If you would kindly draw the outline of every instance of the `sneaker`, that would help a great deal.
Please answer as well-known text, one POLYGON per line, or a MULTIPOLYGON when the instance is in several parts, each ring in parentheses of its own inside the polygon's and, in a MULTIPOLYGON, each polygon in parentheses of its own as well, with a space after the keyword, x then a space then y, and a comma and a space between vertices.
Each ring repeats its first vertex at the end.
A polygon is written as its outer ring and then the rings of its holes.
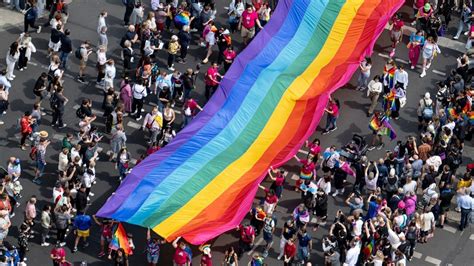
MULTIPOLYGON (((60 245, 62 247, 66 245, 66 242, 61 242, 60 245)), ((77 249, 77 248, 76 247, 76 249, 77 249)))
POLYGON ((21 205, 18 201, 15 205, 16 208, 17 206, 17 208, 21 205))
POLYGON ((41 34, 42 26, 38 26, 37 33, 39 34, 40 32, 41 34))
POLYGON ((20 72, 24 71, 24 68, 20 68, 19 70, 20 72))
POLYGON ((333 193, 332 196, 335 197, 339 194, 337 190, 336 192, 333 193))
POLYGON ((281 255, 276 258, 279 260, 283 259, 282 258, 282 255, 281 255))
POLYGON ((78 250, 77 246, 76 248, 75 246, 72 251, 72 253, 76 253, 78 250))
POLYGON ((458 40, 459 38, 459 36, 454 36, 453 38, 454 40, 458 40))
POLYGON ((99 258, 105 256, 105 251, 104 253, 103 251, 99 253, 98 256, 99 258))
POLYGON ((93 197, 95 194, 91 192, 90 191, 89 196, 93 197))
POLYGON ((44 247, 50 246, 50 243, 44 242, 46 243, 41 243, 41 246, 44 247))
POLYGON ((426 65, 426 69, 429 69, 431 65, 431 63, 430 63, 426 65))
POLYGON ((0 125, 3 125, 4 123, 4 121, 0 121, 0 125))
POLYGON ((67 124, 62 124, 64 125, 57 127, 60 129, 67 127, 67 124))
POLYGON ((135 119, 136 121, 140 121, 142 118, 141 114, 140 116, 135 119))
POLYGON ((415 66, 410 66, 410 69, 413 69, 411 70, 415 69, 415 66))
POLYGON ((469 32, 470 31, 465 31, 464 34, 466 36, 468 36, 469 32))
POLYGON ((377 146, 377 150, 381 150, 384 146, 384 143, 381 143, 381 144, 377 146))
POLYGON ((41 185, 42 183, 42 181, 38 178, 36 178, 32 180, 32 182, 38 185, 41 185))
POLYGON ((78 76, 77 81, 83 84, 86 84, 87 83, 83 77, 79 77, 78 76))
POLYGON ((10 216, 10 218, 13 218, 15 215, 15 213, 12 213, 10 216))
POLYGON ((265 259, 268 255, 268 251, 266 249, 262 254, 262 255, 265 259))
POLYGON ((422 78, 426 76, 426 72, 424 71, 420 74, 420 78, 422 78))
POLYGON ((329 130, 329 132, 331 132, 337 130, 337 127, 332 128, 334 129, 329 130))
POLYGON ((190 29, 190 32, 198 32, 198 29, 192 28, 194 29, 190 29))
POLYGON ((173 71, 175 71, 175 68, 171 67, 168 67, 168 70, 173 71))
POLYGON ((322 133, 322 135, 325 135, 329 133, 329 131, 328 130, 324 130, 322 133))
POLYGON ((371 151, 375 149, 377 147, 373 146, 369 146, 371 147, 368 147, 368 151, 371 151))

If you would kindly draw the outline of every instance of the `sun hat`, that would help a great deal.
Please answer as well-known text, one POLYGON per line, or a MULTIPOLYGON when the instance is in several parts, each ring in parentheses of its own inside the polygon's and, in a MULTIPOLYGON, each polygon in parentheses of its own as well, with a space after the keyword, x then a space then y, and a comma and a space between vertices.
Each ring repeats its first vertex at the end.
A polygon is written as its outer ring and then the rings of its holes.
POLYGON ((44 131, 40 131, 39 133, 39 137, 42 138, 47 138, 49 136, 48 132, 43 130, 44 131))
POLYGON ((209 255, 211 250, 210 247, 212 246, 209 244, 204 244, 200 246, 199 249, 202 252, 207 255, 209 255))

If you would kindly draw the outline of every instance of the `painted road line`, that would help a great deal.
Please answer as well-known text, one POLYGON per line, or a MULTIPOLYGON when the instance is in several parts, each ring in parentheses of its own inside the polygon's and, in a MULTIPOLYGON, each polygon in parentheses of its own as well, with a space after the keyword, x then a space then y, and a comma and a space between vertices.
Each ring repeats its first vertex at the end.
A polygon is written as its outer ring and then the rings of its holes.
POLYGON ((53 137, 53 139, 57 140, 61 140, 65 137, 63 135, 59 134, 54 134, 53 137))
POLYGON ((443 230, 447 231, 454 234, 457 232, 457 229, 453 227, 448 225, 444 225, 443 230))
POLYGON ((470 240, 474 240, 474 234, 471 234, 469 238, 470 240))
POLYGON ((129 161, 134 165, 136 165, 137 161, 137 160, 133 158, 129 161))
POLYGON ((309 152, 301 149, 297 152, 307 155, 308 153, 309 152))
MULTIPOLYGON (((28 64, 33 66, 43 68, 41 69, 49 70, 49 66, 48 66, 34 62, 33 63, 30 59, 28 62, 28 64)), ((63 77, 66 77, 72 79, 76 79, 73 76, 67 73, 63 73, 63 77)))
POLYGON ((317 222, 317 218, 315 217, 313 217, 310 222, 314 224, 318 223, 317 222))
POLYGON ((262 239, 264 238, 260 238, 254 245, 252 249, 247 253, 247 255, 251 255, 259 245, 263 243, 264 240, 262 239))
POLYGON ((279 205, 278 204, 275 208, 275 211, 282 213, 287 213, 288 211, 288 209, 279 205))
POLYGON ((291 177, 292 180, 296 180, 295 181, 300 179, 298 175, 297 174, 293 174, 291 177))
POLYGON ((139 129, 143 126, 142 125, 132 121, 129 121, 127 124, 127 126, 132 128, 139 129))
POLYGON ((377 54, 381 57, 386 58, 388 59, 389 57, 390 59, 389 55, 384 54, 380 53, 377 54))
POLYGON ((80 105, 77 104, 72 107, 75 111, 76 110, 79 109, 80 105))
MULTIPOLYGON (((465 43, 458 41, 450 39, 451 38, 443 37, 439 36, 438 39, 437 43, 440 47, 444 47, 464 53, 465 51, 466 53, 465 43)), ((416 28, 406 25, 403 28, 403 34, 409 36, 413 33, 416 32, 416 28)), ((385 29, 389 30, 390 28, 388 22, 385 28, 385 29)))
POLYGON ((436 70, 432 70, 433 73, 443 76, 446 76, 446 73, 436 70))
POLYGON ((409 62, 403 59, 399 58, 395 58, 395 61, 405 64, 408 64, 409 62))
POLYGON ((421 259, 422 257, 422 253, 415 251, 414 250, 413 257, 417 259, 421 259))
POLYGON ((442 261, 438 259, 434 258, 430 256, 427 256, 425 259, 426 262, 431 263, 435 265, 440 265, 442 261))

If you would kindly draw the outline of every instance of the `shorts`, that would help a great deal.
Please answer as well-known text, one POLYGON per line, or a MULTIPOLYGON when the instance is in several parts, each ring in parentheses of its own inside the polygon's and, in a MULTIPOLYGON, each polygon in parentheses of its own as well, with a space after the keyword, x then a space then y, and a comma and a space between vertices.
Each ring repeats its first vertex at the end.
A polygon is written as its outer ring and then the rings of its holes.
POLYGON ((425 231, 421 230, 420 233, 420 237, 426 237, 429 233, 431 231, 427 230, 429 231, 425 231))
POLYGON ((272 233, 268 233, 264 231, 263 232, 263 238, 265 241, 265 242, 269 243, 273 242, 273 235, 272 233))
POLYGON ((448 212, 449 210, 449 206, 445 207, 440 207, 440 214, 444 214, 448 212))
POLYGON ((77 236, 80 237, 89 237, 90 233, 89 229, 85 230, 77 230, 77 236))
POLYGON ((157 264, 159 259, 159 254, 153 254, 155 255, 147 254, 147 262, 153 264, 157 264))
POLYGON ((55 43, 50 40, 48 46, 51 49, 55 52, 58 52, 61 46, 61 41, 59 41, 56 43, 55 43))
POLYGON ((111 237, 107 237, 103 235, 101 235, 100 240, 103 241, 110 242, 111 241, 111 237))
POLYGON ((394 41, 399 41, 402 34, 402 32, 400 31, 391 31, 391 39, 394 43, 394 41))
POLYGON ((243 26, 242 25, 241 32, 241 37, 250 39, 254 37, 255 35, 255 28, 249 29, 248 29, 243 26))

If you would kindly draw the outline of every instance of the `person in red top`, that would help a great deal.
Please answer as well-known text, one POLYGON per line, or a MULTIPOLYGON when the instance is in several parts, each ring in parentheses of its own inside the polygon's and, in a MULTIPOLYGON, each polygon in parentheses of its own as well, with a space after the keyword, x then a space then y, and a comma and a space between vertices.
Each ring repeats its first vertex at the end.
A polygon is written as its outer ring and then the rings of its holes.
POLYGON ((392 43, 392 50, 389 57, 393 57, 395 54, 395 50, 398 43, 402 40, 404 23, 401 18, 402 18, 401 13, 397 13, 391 20, 389 24, 391 28, 390 34, 392 43))
POLYGON ((263 3, 263 0, 252 0, 252 4, 254 8, 254 10, 258 11, 258 9, 259 11, 263 3))
POLYGON ((241 35, 243 39, 244 45, 246 46, 251 39, 255 36, 255 25, 256 25, 261 29, 263 28, 262 27, 258 18, 258 14, 256 10, 249 4, 246 5, 246 10, 243 12, 239 22, 239 28, 241 31, 241 35))
POLYGON ((279 198, 281 198, 283 187, 285 180, 285 171, 282 169, 273 169, 271 166, 270 169, 268 171, 269 176, 273 181, 271 188, 273 188, 275 192, 275 195, 279 198), (275 177, 274 177, 272 173, 275 173, 275 177))
POLYGON ((225 72, 227 72, 234 60, 237 54, 236 53, 233 47, 234 46, 230 46, 226 48, 227 49, 223 52, 224 58, 224 68, 225 72))
POLYGON ((32 132, 32 124, 34 123, 34 119, 32 118, 31 113, 30 111, 26 111, 24 114, 24 115, 20 120, 21 139, 20 143, 21 147, 22 150, 26 150, 26 146, 27 146, 25 143, 27 138, 32 132))
POLYGON ((202 107, 192 98, 189 98, 185 103, 183 106, 183 114, 184 116, 182 128, 184 128, 194 117, 197 113, 197 109, 198 110, 202 111, 202 107))
POLYGON ((218 78, 222 79, 224 77, 218 73, 218 64, 214 61, 207 71, 205 78, 205 93, 206 99, 209 99, 211 95, 215 92, 220 82, 218 78))
POLYGON ((179 237, 174 240, 172 244, 175 249, 175 252, 173 256, 173 265, 176 266, 189 266, 191 261, 190 260, 189 255, 186 250, 186 243, 181 240, 180 241, 181 237, 179 237))
POLYGON ((272 188, 268 189, 261 185, 259 185, 259 188, 263 189, 265 193, 264 208, 263 206, 264 211, 267 215, 271 215, 273 212, 274 211, 279 199, 272 188))
POLYGON ((255 239, 255 230, 253 226, 248 224, 246 225, 241 225, 237 227, 237 230, 240 231, 238 258, 240 259, 243 253, 252 249, 255 239))
POLYGON ((61 247, 59 243, 51 250, 50 255, 51 260, 52 258, 53 264, 55 266, 69 265, 71 264, 66 261, 66 253, 64 249, 64 248, 61 247))
POLYGON ((336 122, 339 115, 339 101, 336 99, 330 98, 327 109, 326 107, 325 110, 326 114, 327 112, 327 120, 325 129, 322 134, 327 134, 337 129, 337 126, 336 122))
POLYGON ((296 247, 294 238, 290 238, 286 244, 285 243, 284 252, 284 265, 292 265, 293 262, 296 254, 296 247))
POLYGON ((207 245, 203 245, 199 248, 203 253, 203 254, 201 258, 201 262, 200 265, 203 266, 212 266, 212 258, 210 246, 209 244, 205 244, 207 245))
POLYGON ((313 140, 313 142, 309 142, 308 139, 305 144, 309 149, 308 158, 310 154, 311 156, 312 154, 313 162, 316 164, 319 158, 319 154, 321 151, 320 140, 316 138, 316 139, 313 140))
POLYGON ((302 164, 300 171, 300 175, 298 180, 296 180, 295 191, 299 191, 299 189, 302 183, 306 180, 308 180, 314 177, 316 173, 315 172, 315 165, 313 161, 312 155, 308 155, 308 159, 300 159, 296 154, 294 157, 298 162, 302 164))

